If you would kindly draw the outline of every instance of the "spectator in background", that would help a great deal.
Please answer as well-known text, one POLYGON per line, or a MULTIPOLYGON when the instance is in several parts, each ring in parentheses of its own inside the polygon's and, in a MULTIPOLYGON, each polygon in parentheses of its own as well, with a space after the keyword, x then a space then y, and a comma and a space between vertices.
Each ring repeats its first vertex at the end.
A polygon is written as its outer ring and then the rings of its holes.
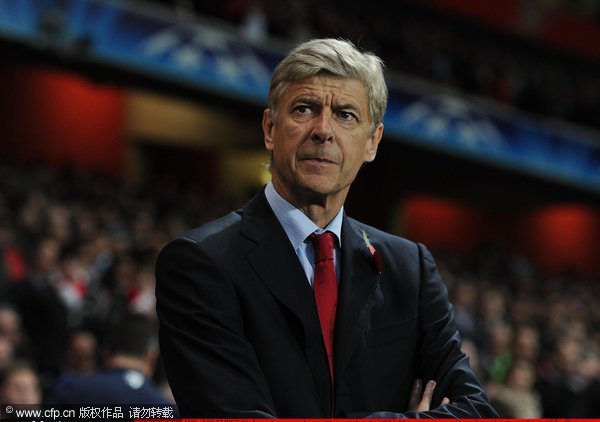
POLYGON ((586 417, 597 417, 600 413, 600 344, 598 341, 598 335, 596 335, 596 341, 593 341, 593 336, 590 340, 590 350, 587 351, 580 366, 580 373, 584 376, 586 384, 586 390, 587 404, 586 417))
POLYGON ((536 327, 530 324, 521 324, 514 329, 512 352, 514 359, 524 359, 531 362, 537 362, 540 356, 540 334, 536 327))
POLYGON ((37 374, 31 365, 25 361, 16 361, 4 368, 0 369, 0 403, 4 405, 6 404, 25 405, 40 405, 42 396, 39 379, 37 374))
POLYGON ((0 305, 0 337, 7 343, 3 348, 4 352, 10 351, 10 357, 17 359, 25 359, 29 358, 29 352, 27 344, 27 338, 23 332, 20 315, 13 305, 6 303, 0 305))
POLYGON ((96 372, 98 360, 98 349, 96 336, 92 333, 84 329, 76 329, 71 334, 68 342, 65 359, 65 365, 62 373, 71 374, 90 374, 96 372))
POLYGON ((136 274, 129 291, 128 300, 128 309, 132 312, 144 315, 152 319, 156 319, 156 308, 155 287, 156 285, 153 265, 147 264, 142 264, 138 266, 136 274))
POLYGON ((489 380, 496 382, 503 382, 507 372, 512 362, 512 340, 513 330, 510 324, 501 321, 497 321, 488 328, 488 341, 486 347, 482 353, 481 362, 489 380))
MULTIPOLYGON (((47 217, 45 210, 48 204, 46 196, 39 191, 40 186, 37 186, 29 191, 19 208, 16 226, 18 229, 16 240, 22 248, 28 266, 31 267, 34 260, 38 243, 42 240, 45 234, 44 229, 47 224, 47 217)), ((25 182, 35 183, 32 177, 25 182)), ((21 188, 27 189, 31 187, 26 185, 21 188)))
POLYGON ((541 396, 544 418, 584 418, 590 416, 588 396, 588 388, 593 385, 587 377, 581 370, 581 364, 586 360, 582 342, 567 335, 563 335, 555 345, 549 366, 541 376, 537 388, 541 396))
POLYGON ((496 324, 502 322, 506 322, 506 310, 507 306, 506 301, 506 294, 500 288, 492 287, 486 287, 479 296, 480 302, 479 316, 484 326, 484 330, 488 330, 496 324))
POLYGON ((10 282, 11 283, 23 282, 27 274, 25 259, 20 249, 15 245, 14 232, 7 220, 0 214, 0 294, 7 295, 10 282))
POLYGON ((478 325, 479 321, 477 314, 477 287, 471 279, 463 277, 457 279, 452 287, 451 294, 451 299, 454 307, 455 317, 457 328, 463 337, 469 338, 479 343, 478 339, 479 329, 478 325))
POLYGON ((61 254, 59 268, 52 280, 53 287, 58 293, 61 299, 68 311, 69 327, 81 325, 83 315, 83 307, 88 291, 90 281, 90 277, 89 273, 83 265, 77 252, 65 251, 61 254))
POLYGON ((155 325, 145 317, 138 315, 130 315, 110 325, 102 342, 103 366, 101 370, 95 373, 87 375, 79 375, 65 374, 58 378, 47 394, 45 401, 50 404, 123 404, 150 405, 154 406, 173 405, 164 394, 151 380, 155 367, 158 354, 157 335, 155 325))
POLYGON ((61 245, 56 239, 49 237, 43 237, 39 241, 30 273, 26 281, 18 284, 15 294, 16 306, 22 319, 24 329, 28 336, 31 346, 32 360, 39 373, 43 389, 60 373, 63 364, 68 330, 67 310, 52 282, 58 273, 61 245))
POLYGON ((535 389, 536 375, 536 369, 532 363, 524 359, 519 359, 514 361, 507 371, 504 382, 489 385, 487 390, 490 395, 492 401, 498 409, 501 417, 510 418, 541 418, 542 414, 541 403, 539 395, 535 389))

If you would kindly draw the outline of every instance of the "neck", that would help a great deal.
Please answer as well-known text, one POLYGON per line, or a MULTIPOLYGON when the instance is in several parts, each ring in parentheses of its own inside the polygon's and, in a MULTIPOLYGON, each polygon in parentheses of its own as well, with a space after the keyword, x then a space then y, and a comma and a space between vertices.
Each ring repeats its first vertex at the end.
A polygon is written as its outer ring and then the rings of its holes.
POLYGON ((347 194, 347 190, 333 194, 323 194, 312 192, 292 192, 283 188, 273 178, 273 184, 275 189, 279 195, 302 212, 320 228, 326 227, 335 217, 339 212, 343 205, 347 194))
POLYGON ((341 209, 341 205, 333 207, 329 207, 315 204, 309 204, 304 206, 298 206, 298 209, 310 218, 317 226, 321 228, 325 228, 335 217, 341 209))
POLYGON ((112 368, 123 368, 135 370, 139 371, 147 377, 149 376, 149 368, 147 364, 143 359, 120 355, 112 357, 107 361, 106 366, 112 368))

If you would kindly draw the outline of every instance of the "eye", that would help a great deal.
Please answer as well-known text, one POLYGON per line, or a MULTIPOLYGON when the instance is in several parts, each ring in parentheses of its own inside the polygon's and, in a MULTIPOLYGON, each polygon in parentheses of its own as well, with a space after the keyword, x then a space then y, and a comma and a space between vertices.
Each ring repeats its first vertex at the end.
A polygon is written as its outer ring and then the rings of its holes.
POLYGON ((358 120, 355 114, 351 112, 342 110, 337 113, 340 118, 345 121, 356 121, 358 120))
POLYGON ((298 114, 305 115, 303 114, 307 114, 311 111, 311 107, 307 105, 303 104, 302 104, 294 107, 293 111, 298 114))

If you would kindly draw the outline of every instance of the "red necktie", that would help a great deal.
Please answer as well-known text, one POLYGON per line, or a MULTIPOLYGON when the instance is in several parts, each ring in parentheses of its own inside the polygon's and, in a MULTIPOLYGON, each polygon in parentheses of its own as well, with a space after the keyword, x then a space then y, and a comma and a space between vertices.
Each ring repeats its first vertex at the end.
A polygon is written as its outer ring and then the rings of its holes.
POLYGON ((323 337, 327 353, 331 378, 333 384, 333 349, 334 329, 338 292, 338 288, 334 262, 334 247, 335 235, 329 231, 318 235, 314 233, 309 237, 313 245, 315 258, 315 263, 314 282, 313 289, 323 337))

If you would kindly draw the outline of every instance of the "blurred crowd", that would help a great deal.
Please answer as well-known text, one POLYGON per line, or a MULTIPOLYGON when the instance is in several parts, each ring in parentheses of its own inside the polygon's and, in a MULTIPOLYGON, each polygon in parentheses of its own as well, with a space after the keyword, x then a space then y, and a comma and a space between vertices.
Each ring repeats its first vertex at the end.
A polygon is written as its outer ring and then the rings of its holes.
MULTIPOLYGON (((167 177, 141 184, 91 173, 68 170, 59 171, 41 167, 27 170, 0 164, 0 403, 39 403, 64 374, 92 374, 102 369, 102 345, 107 328, 119 323, 127 314, 141 316, 155 326, 154 259, 167 240, 186 229, 223 214, 238 205, 234 201, 207 195, 194 186, 184 186, 167 177)), ((439 252, 435 256, 455 307, 456 321, 464 339, 464 348, 499 412, 506 417, 600 417, 600 309, 597 305, 600 282, 573 274, 542 278, 529 261, 487 252, 469 259, 439 252)), ((151 380, 168 398, 169 392, 159 360, 152 372, 151 380)))
MULTIPOLYGON (((196 192, 188 191, 165 180, 158 184, 139 186, 105 176, 68 170, 56 171, 43 167, 26 170, 0 164, 0 369, 0 403, 26 403, 38 401, 64 374, 90 374, 100 369, 106 354, 102 346, 110 340, 107 328, 130 320, 132 315, 144 317, 156 329, 154 286, 154 260, 161 246, 170 238, 189 227, 220 213, 196 192), (11 391, 26 395, 7 396, 6 390, 10 388, 13 370, 19 376, 24 373, 23 383, 17 383, 11 391)), ((169 393, 159 360, 153 369, 152 381, 169 393)), ((229 205, 226 201, 213 201, 218 204, 229 205)))
POLYGON ((600 415, 600 311, 597 305, 600 294, 600 281, 571 273, 544 277, 525 257, 504 255, 495 250, 487 250, 472 258, 437 253, 437 260, 453 304, 457 326, 463 338, 463 347, 479 377, 485 384, 488 394, 501 416, 510 418, 593 417, 600 415))
POLYGON ((597 112, 600 108, 600 74, 597 61, 558 51, 521 36, 512 35, 437 13, 414 2, 370 2, 350 0, 343 3, 327 0, 231 0, 220 2, 211 2, 188 0, 154 0, 182 12, 188 12, 220 19, 236 24, 245 40, 263 43, 267 36, 274 36, 295 42, 317 37, 344 37, 382 57, 388 69, 421 77, 454 87, 461 91, 484 96, 528 112, 561 119, 591 127, 600 128, 597 112))

